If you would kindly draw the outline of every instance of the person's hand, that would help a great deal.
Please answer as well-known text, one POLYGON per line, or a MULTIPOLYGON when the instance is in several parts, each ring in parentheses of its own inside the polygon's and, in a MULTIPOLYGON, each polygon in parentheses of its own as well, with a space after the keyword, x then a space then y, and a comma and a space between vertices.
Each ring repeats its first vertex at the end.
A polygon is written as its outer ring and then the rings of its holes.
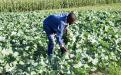
POLYGON ((68 51, 67 50, 65 47, 60 47, 61 51, 61 54, 63 54, 68 51))

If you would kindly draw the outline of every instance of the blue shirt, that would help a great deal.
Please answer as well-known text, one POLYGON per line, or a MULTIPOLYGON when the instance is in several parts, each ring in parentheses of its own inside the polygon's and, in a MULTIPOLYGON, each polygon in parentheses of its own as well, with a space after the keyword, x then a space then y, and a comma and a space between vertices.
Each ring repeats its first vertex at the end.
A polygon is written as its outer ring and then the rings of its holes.
POLYGON ((68 14, 67 13, 63 13, 61 14, 57 14, 48 16, 43 22, 44 28, 44 29, 48 35, 54 33, 58 34, 57 35, 57 42, 60 44, 58 45, 63 45, 63 41, 62 38, 64 30, 67 26, 67 18, 68 14))

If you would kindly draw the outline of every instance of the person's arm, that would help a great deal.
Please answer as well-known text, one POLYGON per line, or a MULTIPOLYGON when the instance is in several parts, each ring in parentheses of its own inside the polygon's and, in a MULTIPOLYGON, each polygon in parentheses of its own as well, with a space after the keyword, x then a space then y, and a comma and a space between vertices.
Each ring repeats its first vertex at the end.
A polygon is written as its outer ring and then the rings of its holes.
POLYGON ((68 36, 68 32, 67 27, 65 27, 63 35, 63 38, 62 36, 64 44, 67 45, 69 41, 68 37, 69 38, 68 36))
POLYGON ((67 26, 66 24, 66 27, 64 28, 64 32, 66 35, 68 31, 67 26))
POLYGON ((62 38, 65 27, 63 22, 62 21, 58 27, 57 34, 56 38, 57 36, 57 42, 58 42, 60 47, 62 51, 66 51, 68 50, 64 47, 64 43, 62 38))
POLYGON ((62 22, 61 22, 58 27, 57 32, 57 37, 56 35, 57 39, 57 43, 58 42, 60 47, 64 47, 63 39, 62 38, 64 30, 64 26, 62 22))

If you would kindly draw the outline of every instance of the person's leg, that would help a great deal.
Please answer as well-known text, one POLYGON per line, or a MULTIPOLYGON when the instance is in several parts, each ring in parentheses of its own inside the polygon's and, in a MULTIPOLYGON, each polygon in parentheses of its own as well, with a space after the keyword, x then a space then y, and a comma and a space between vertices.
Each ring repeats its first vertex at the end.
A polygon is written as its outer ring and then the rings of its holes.
POLYGON ((49 34, 48 37, 49 42, 48 43, 48 56, 49 56, 53 53, 54 43, 54 34, 49 34))
POLYGON ((47 35, 49 41, 48 44, 48 51, 47 49, 48 56, 52 57, 49 55, 52 55, 54 46, 54 34, 52 33, 54 33, 52 29, 51 28, 50 29, 48 25, 44 24, 43 27, 43 28, 47 35))

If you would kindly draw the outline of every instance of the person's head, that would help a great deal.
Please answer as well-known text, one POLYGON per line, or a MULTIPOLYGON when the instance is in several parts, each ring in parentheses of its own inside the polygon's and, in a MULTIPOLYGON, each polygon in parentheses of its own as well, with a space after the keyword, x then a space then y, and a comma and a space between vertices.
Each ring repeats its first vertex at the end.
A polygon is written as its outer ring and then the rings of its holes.
POLYGON ((67 17, 67 23, 69 23, 69 25, 73 24, 76 20, 76 16, 73 12, 72 10, 67 17))

